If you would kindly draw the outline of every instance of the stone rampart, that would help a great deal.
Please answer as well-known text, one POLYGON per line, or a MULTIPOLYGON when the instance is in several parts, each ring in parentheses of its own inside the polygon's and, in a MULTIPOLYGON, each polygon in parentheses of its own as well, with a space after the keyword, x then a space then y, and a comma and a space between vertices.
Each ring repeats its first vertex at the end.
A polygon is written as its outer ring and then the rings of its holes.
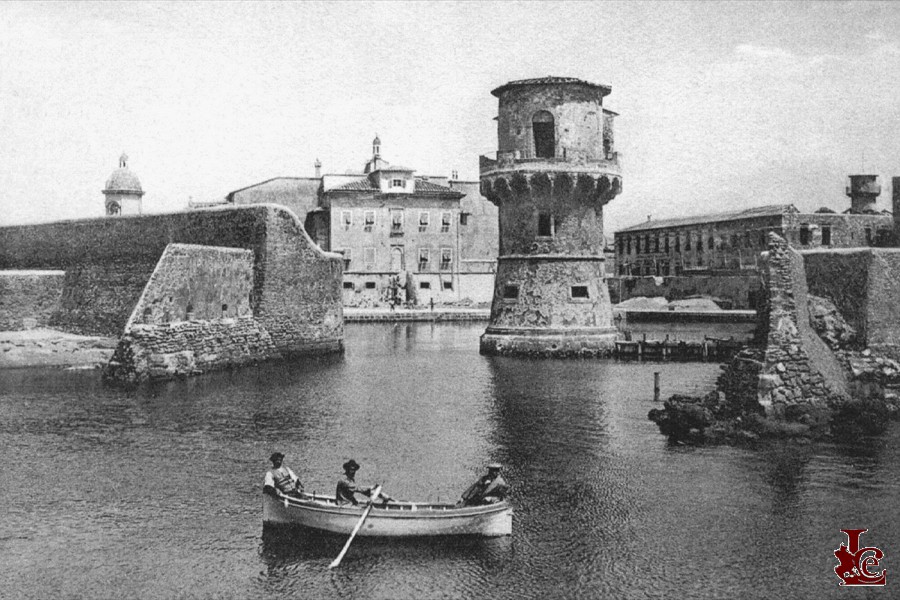
POLYGON ((109 379, 130 381, 146 379, 168 378, 281 357, 267 329, 253 316, 249 303, 253 274, 253 256, 250 250, 176 244, 170 244, 164 252, 133 311, 105 374, 109 379))
POLYGON ((808 251, 802 253, 806 269, 806 278, 810 293, 826 298, 835 304, 844 319, 856 330, 859 342, 866 347, 900 359, 900 305, 897 301, 900 296, 900 249, 886 248, 861 248, 824 251, 808 251))
POLYGON ((825 342, 817 335, 810 324, 806 278, 802 256, 790 247, 784 239, 774 234, 770 234, 770 242, 764 269, 767 285, 766 308, 761 314, 768 324, 759 388, 759 402, 768 413, 783 414, 788 405, 807 404, 824 409, 830 396, 848 396, 847 382, 840 364, 825 342))
POLYGON ((65 272, 56 270, 28 271, 11 270, 13 271, 0 271, 0 331, 14 331, 49 326, 51 318, 59 309, 62 293, 65 272))
MULTIPOLYGON (((294 214, 281 206, 255 205, 151 216, 94 219, 0 228, 0 269, 62 269, 66 272, 60 309, 50 319, 53 326, 66 331, 96 335, 118 335, 123 331, 166 247, 172 243, 244 249, 253 257, 249 283, 235 279, 237 271, 208 271, 205 276, 219 285, 219 290, 208 297, 194 296, 192 309, 211 317, 227 303, 226 317, 239 319, 248 306, 257 326, 265 330, 280 355, 321 351, 340 351, 343 347, 341 292, 342 259, 338 254, 325 253, 313 243, 294 214), (247 300, 238 297, 246 291, 247 300)), ((170 300, 162 292, 148 319, 162 318, 168 305, 171 319, 186 320, 190 286, 170 300)), ((184 257, 190 263, 198 256, 184 257)))

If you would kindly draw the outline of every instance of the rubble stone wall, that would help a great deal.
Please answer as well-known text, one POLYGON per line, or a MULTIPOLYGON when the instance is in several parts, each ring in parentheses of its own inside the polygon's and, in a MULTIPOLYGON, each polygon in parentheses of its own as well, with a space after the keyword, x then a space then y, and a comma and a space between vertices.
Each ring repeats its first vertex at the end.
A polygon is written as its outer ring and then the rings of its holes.
POLYGON ((49 326, 51 317, 60 307, 65 271, 48 271, 0 271, 0 331, 14 331, 49 326))
POLYGON ((815 333, 810 324, 805 270, 802 256, 788 246, 787 241, 772 233, 766 260, 768 330, 759 387, 759 402, 769 413, 782 414, 788 405, 804 403, 824 407, 829 396, 844 396, 848 394, 847 382, 839 362, 823 340, 815 333))

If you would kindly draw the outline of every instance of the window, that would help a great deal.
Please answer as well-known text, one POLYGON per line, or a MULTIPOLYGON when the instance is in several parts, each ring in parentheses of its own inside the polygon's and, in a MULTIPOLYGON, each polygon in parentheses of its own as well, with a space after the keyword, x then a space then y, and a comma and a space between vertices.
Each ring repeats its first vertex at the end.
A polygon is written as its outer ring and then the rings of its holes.
POLYGON ((391 183, 391 187, 394 188, 400 188, 404 187, 404 180, 402 179, 392 179, 391 183))
POLYGON ((709 240, 708 247, 711 251, 712 250, 715 248, 714 237, 710 235, 709 240))
MULTIPOLYGON (((460 213, 459 217, 459 221, 460 225, 465 226, 467 225, 467 222, 469 214, 467 213, 460 213)), ((442 228, 443 230, 443 226, 442 224, 442 228)))
POLYGON ((446 290, 451 290, 453 289, 453 285, 452 281, 444 281, 442 284, 443 289, 446 290))
POLYGON ((344 283, 343 281, 343 289, 350 290, 354 290, 354 283, 349 281, 345 281, 344 283))
POLYGON ((352 211, 346 210, 341 212, 341 221, 345 230, 349 229, 352 224, 352 211))
POLYGON ((445 271, 450 270, 452 262, 452 248, 442 248, 441 253, 440 270, 445 271))
POLYGON ((697 244, 697 250, 702 252, 703 248, 703 240, 702 233, 698 235, 697 244))
POLYGON ((403 213, 402 209, 391 209, 391 235, 402 235, 403 231, 403 213))
POLYGON ((426 281, 421 281, 419 284, 419 288, 422 289, 429 289, 432 287, 431 286, 430 282, 426 281))
POLYGON ((539 158, 553 158, 555 155, 555 133, 554 120, 553 116, 550 112, 541 110, 534 114, 532 121, 533 129, 534 148, 535 156, 539 158))
POLYGON ((872 229, 867 227, 864 231, 865 233, 866 244, 871 246, 872 242, 872 229))
POLYGON ((617 247, 618 247, 618 251, 619 255, 624 254, 624 239, 619 237, 617 247))
POLYGON ((800 227, 800 245, 808 245, 810 241, 810 232, 809 225, 804 223, 800 227))
MULTIPOLYGON (((690 252, 691 248, 691 243, 692 233, 688 232, 685 237, 685 250, 690 252)), ((676 249, 677 251, 677 247, 676 245, 676 249)))
POLYGON ((445 233, 449 232, 450 228, 451 220, 452 217, 450 212, 443 212, 441 219, 441 232, 445 233))
POLYGON ((669 253, 670 249, 670 243, 669 236, 667 233, 664 238, 664 252, 669 253))
POLYGON ((822 245, 831 245, 831 227, 827 225, 822 226, 822 242, 821 240, 822 245))
POLYGON ((343 256, 344 270, 349 270, 352 258, 352 249, 346 248, 339 251, 343 256))
POLYGON ((502 298, 506 300, 514 300, 518 298, 519 294, 519 285, 504 285, 502 298))
POLYGON ((635 240, 635 253, 640 255, 641 251, 641 239, 642 238, 638 237, 635 240))
POLYGON ((550 237, 554 235, 554 221, 553 216, 549 213, 538 213, 538 236, 550 237))
POLYGON ((364 216, 364 231, 371 232, 375 224, 375 211, 365 211, 364 216))
POLYGON ((424 271, 428 269, 429 263, 429 248, 420 248, 418 256, 418 267, 419 271, 424 271))
POLYGON ((631 254, 631 238, 629 237, 627 238, 626 239, 626 252, 627 254, 631 254))
POLYGON ((680 253, 681 251, 681 241, 680 243, 681 238, 679 234, 676 234, 674 246, 674 249, 676 253, 680 253))
POLYGON ((656 235, 654 239, 654 252, 659 253, 660 251, 660 239, 659 235, 656 235))
POLYGON ((369 281, 365 282, 365 288, 368 289, 375 289, 376 287, 376 285, 374 281, 369 281))
POLYGON ((588 287, 579 285, 580 286, 571 286, 571 299, 589 299, 588 287))
POLYGON ((767 236, 765 230, 763 230, 759 232, 759 243, 760 247, 766 247, 767 243, 767 236))
POLYGON ((367 267, 371 267, 375 264, 376 250, 374 247, 364 248, 364 261, 367 267))
POLYGON ((419 231, 422 232, 426 231, 430 221, 430 212, 420 212, 419 217, 419 231))

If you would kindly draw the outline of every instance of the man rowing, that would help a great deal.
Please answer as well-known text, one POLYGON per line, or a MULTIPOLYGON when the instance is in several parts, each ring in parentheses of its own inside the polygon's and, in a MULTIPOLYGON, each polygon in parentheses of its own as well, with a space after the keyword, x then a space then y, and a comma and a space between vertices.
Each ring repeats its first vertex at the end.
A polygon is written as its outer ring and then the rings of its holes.
POLYGON ((300 496, 303 490, 303 484, 290 468, 283 464, 285 454, 278 452, 274 452, 270 457, 273 467, 265 475, 263 493, 278 497, 280 491, 282 495, 300 496))
MULTIPOLYGON (((363 488, 358 486, 355 480, 355 474, 361 467, 355 460, 351 459, 343 464, 344 478, 337 482, 335 497, 337 502, 340 504, 350 503, 354 505, 360 504, 355 497, 358 493, 369 497, 374 489, 373 487, 363 488)), ((385 505, 394 499, 381 492, 379 495, 385 505)), ((373 501, 378 499, 373 497, 373 501)))
POLYGON ((487 465, 488 473, 477 481, 464 492, 459 500, 458 505, 467 506, 490 504, 502 501, 506 496, 509 491, 509 486, 500 475, 501 465, 497 463, 492 463, 487 465))

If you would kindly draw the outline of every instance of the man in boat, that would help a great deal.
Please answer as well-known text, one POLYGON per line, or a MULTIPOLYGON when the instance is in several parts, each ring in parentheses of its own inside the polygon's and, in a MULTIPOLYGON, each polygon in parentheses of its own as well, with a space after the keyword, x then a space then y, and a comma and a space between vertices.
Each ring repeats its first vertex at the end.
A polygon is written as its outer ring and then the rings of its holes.
MULTIPOLYGON (((355 460, 351 459, 343 464, 343 468, 345 477, 337 483, 335 498, 339 504, 350 503, 354 505, 360 504, 354 495, 361 494, 370 496, 374 488, 365 488, 359 487, 355 480, 355 474, 361 467, 355 460)), ((385 505, 394 499, 381 492, 379 495, 385 505)))
POLYGON ((300 496, 303 490, 303 484, 290 468, 283 464, 284 454, 279 452, 275 452, 270 457, 273 468, 266 472, 264 483, 263 492, 273 496, 278 496, 278 491, 285 495, 300 496))
POLYGON ((501 465, 497 463, 492 463, 487 465, 488 473, 477 481, 464 492, 457 505, 468 506, 489 504, 502 501, 506 496, 509 490, 509 486, 505 481, 500 474, 501 465))

